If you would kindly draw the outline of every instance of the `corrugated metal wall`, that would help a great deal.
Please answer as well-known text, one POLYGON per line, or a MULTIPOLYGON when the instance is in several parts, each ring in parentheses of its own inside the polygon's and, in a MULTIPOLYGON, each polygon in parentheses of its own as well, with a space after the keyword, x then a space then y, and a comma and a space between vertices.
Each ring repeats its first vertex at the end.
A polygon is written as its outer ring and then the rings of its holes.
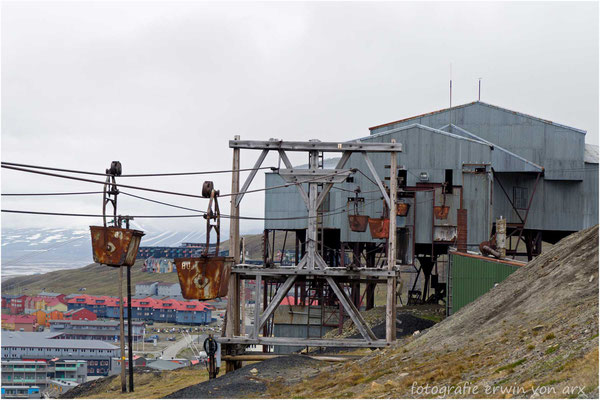
POLYGON ((449 316, 489 291, 497 284, 501 282, 520 267, 511 263, 502 262, 498 260, 490 259, 484 259, 480 256, 472 256, 461 253, 450 253, 450 266, 448 270, 447 285, 447 311, 449 316))

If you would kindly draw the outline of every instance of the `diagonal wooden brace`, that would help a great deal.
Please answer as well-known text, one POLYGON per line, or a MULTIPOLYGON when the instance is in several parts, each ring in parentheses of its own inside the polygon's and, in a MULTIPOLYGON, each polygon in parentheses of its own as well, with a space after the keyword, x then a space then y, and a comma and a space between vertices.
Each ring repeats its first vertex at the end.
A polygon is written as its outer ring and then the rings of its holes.
MULTIPOLYGON (((296 186, 308 210, 309 205, 309 201, 308 196, 302 184, 297 184, 296 186)), ((279 150, 279 154, 286 168, 292 169, 293 167, 287 155, 284 150, 279 150)))
POLYGON ((291 288, 297 277, 298 276, 290 276, 280 287, 276 293, 272 300, 267 307, 260 317, 259 325, 254 328, 260 330, 266 323, 277 307, 281 302, 291 288))
POLYGON ((362 152, 364 158, 367 165, 384 198, 390 210, 392 209, 389 196, 382 182, 379 177, 375 168, 367 153, 366 152, 362 152))
POLYGON ((242 188, 239 193, 235 195, 236 199, 235 200, 235 206, 238 207, 245 193, 255 177, 258 170, 261 166, 269 151, 270 150, 264 149, 261 153, 254 166, 254 167, 247 178, 242 188))
POLYGON ((378 339, 369 327, 364 319, 358 310, 353 303, 349 299, 344 291, 332 277, 326 277, 327 282, 332 288, 348 314, 351 318, 358 330, 364 338, 368 341, 373 341, 378 339))

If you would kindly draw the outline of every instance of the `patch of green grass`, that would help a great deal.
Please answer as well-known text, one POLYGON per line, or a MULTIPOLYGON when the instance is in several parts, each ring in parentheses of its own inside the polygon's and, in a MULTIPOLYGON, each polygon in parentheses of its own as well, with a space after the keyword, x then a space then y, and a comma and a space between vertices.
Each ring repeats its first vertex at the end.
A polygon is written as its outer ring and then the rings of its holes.
POLYGON ((551 386, 556 384, 560 382, 560 380, 553 379, 547 382, 542 383, 540 386, 551 386))
POLYGON ((510 364, 508 364, 497 369, 495 372, 498 372, 509 369, 513 369, 518 366, 522 364, 526 361, 526 358, 524 358, 510 364))
POLYGON ((531 344, 527 346, 527 349, 531 351, 531 350, 535 349, 535 345, 531 344))
POLYGON ((553 346, 546 349, 545 354, 551 354, 557 351, 560 346, 558 345, 554 346, 553 346))
POLYGON ((590 338, 593 339, 598 338, 599 334, 597 334, 593 336, 590 338))
POLYGON ((542 340, 544 341, 551 340, 555 338, 555 337, 554 333, 550 333, 542 340))
POLYGON ((420 318, 426 319, 437 323, 442 321, 443 319, 444 318, 440 315, 436 314, 422 314, 424 315, 419 315, 420 318))

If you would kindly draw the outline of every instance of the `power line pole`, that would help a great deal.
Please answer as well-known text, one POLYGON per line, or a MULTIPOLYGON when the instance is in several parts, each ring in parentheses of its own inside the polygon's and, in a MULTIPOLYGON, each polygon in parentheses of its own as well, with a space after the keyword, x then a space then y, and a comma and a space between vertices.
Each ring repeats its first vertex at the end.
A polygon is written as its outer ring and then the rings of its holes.
POLYGON ((125 369, 125 362, 124 335, 124 323, 123 290, 123 272, 124 266, 121 265, 119 268, 119 300, 120 322, 120 354, 121 362, 120 360, 121 370, 120 372, 121 376, 121 392, 126 393, 127 389, 125 369))

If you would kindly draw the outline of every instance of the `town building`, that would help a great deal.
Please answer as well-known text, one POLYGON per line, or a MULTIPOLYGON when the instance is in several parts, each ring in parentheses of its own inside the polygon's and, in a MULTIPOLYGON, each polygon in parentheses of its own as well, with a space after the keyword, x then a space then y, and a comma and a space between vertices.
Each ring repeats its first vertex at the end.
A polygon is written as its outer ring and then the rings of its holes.
POLYGON ((95 375, 106 376, 110 370, 112 358, 120 356, 120 348, 100 340, 80 340, 55 338, 56 333, 46 332, 3 332, 1 337, 2 361, 30 359, 36 360, 69 359, 85 360, 88 364, 88 375, 95 375))
MULTIPOLYGON (((50 332, 54 333, 56 338, 65 339, 92 340, 113 341, 117 341, 120 336, 120 326, 119 321, 93 320, 89 321, 83 320, 52 320, 50 323, 50 332)), ((132 321, 132 332, 134 341, 142 341, 145 329, 145 323, 138 321, 132 321)), ((125 320, 125 335, 127 338, 128 332, 128 324, 125 320)))
POLYGON ((78 384, 83 383, 87 380, 88 370, 88 363, 84 360, 74 360, 54 359, 49 361, 49 367, 48 378, 56 380, 73 382, 78 384))
POLYGON ((10 385, 15 386, 32 386, 34 385, 42 388, 46 386, 49 370, 50 369, 48 363, 44 361, 3 360, 1 364, 2 378, 2 386, 10 385))
POLYGON ((157 281, 153 281, 151 282, 141 282, 136 284, 135 287, 135 295, 138 296, 152 296, 157 294, 157 287, 158 283, 157 281))
POLYGON ((157 286, 157 296, 162 297, 171 297, 182 296, 181 287, 179 283, 173 283, 159 282, 157 286))
POLYGON ((39 386, 6 386, 2 385, 1 390, 1 398, 6 399, 41 399, 41 394, 39 386))
POLYGON ((37 320, 36 316, 32 315, 20 315, 2 314, 1 318, 2 320, 2 330, 10 331, 33 332, 37 330, 37 320))
POLYGON ((97 320, 97 315, 91 311, 84 308, 74 309, 68 311, 64 313, 64 318, 51 318, 54 319, 78 320, 94 321, 97 320))

